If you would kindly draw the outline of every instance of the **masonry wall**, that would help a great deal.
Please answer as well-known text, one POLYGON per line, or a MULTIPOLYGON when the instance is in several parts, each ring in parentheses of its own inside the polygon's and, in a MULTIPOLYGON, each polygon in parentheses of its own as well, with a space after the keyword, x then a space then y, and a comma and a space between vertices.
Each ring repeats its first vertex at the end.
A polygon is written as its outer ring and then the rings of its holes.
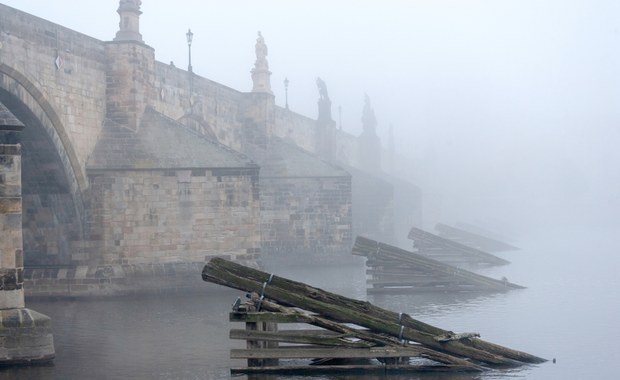
POLYGON ((294 261, 320 260, 331 261, 339 257, 350 254, 352 239, 351 223, 352 219, 351 188, 351 178, 347 176, 341 177, 325 177, 261 178, 261 196, 262 252, 264 260, 275 260, 294 261))
POLYGON ((154 84, 154 49, 144 44, 136 42, 107 42, 105 46, 106 56, 106 116, 108 120, 119 125, 125 126, 132 130, 137 130, 142 115, 147 106, 153 103, 155 97, 154 84))
POLYGON ((189 126, 184 120, 189 114, 202 122, 194 124, 199 133, 216 139, 220 142, 236 150, 240 150, 242 137, 242 119, 241 109, 244 99, 248 95, 169 64, 155 62, 155 90, 157 97, 153 107, 158 111, 189 126), (190 92, 193 98, 190 104, 190 92))
POLYGON ((295 144, 307 151, 314 152, 316 145, 316 120, 304 116, 283 108, 275 106, 275 120, 274 133, 278 136, 285 139, 290 140, 295 142, 295 144))
MULTIPOLYGON (((19 144, 5 144, 0 140, 0 279, 1 283, 0 290, 0 309, 24 307, 23 288, 23 252, 21 227, 22 215, 21 182, 21 149, 19 144)), ((4 133, 0 130, 0 135, 4 133)))
MULTIPOLYGON (((37 17, 29 15, 4 5, 0 4, 0 43, 0 71, 7 72, 13 77, 13 70, 28 79, 29 83, 22 83, 28 91, 30 85, 42 93, 63 128, 59 133, 65 133, 82 168, 94 146, 102 124, 105 112, 106 81, 105 76, 105 53, 104 44, 100 41, 37 17)), ((36 103, 27 105, 36 112, 45 112, 51 109, 42 109, 36 103)), ((25 94, 20 97, 23 101, 32 102, 25 94)), ((42 120, 53 115, 36 115, 42 120)))
MULTIPOLYGON (((103 254, 100 264, 142 264, 184 262, 204 262, 208 257, 226 255, 232 259, 245 260, 255 259, 260 251, 258 182, 258 169, 195 169, 188 170, 152 171, 107 171, 90 174, 91 190, 89 194, 89 221, 92 225, 89 241, 99 243, 95 250, 103 254)), ((88 263, 90 259, 86 253, 78 261, 88 263)))

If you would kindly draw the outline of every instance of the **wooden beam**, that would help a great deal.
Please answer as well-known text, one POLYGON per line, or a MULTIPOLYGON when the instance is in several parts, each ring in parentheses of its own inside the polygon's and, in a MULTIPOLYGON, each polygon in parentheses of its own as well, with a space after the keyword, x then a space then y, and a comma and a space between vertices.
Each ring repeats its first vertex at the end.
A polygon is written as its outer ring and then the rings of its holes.
POLYGON ((447 284, 455 283, 471 285, 474 289, 479 290, 483 289, 503 291, 513 289, 525 289, 522 286, 505 281, 494 279, 471 272, 467 270, 450 265, 413 252, 402 249, 366 238, 357 236, 352 251, 353 254, 368 257, 367 265, 376 267, 373 273, 378 282, 382 278, 379 273, 388 271, 385 269, 378 269, 384 261, 394 265, 393 263, 399 263, 400 268, 396 270, 401 273, 407 269, 411 271, 412 275, 419 276, 423 274, 429 276, 430 281, 429 285, 435 283, 438 285, 442 283, 447 284))
POLYGON ((439 223, 435 226, 435 230, 439 232, 439 236, 476 248, 486 251, 495 252, 515 250, 519 250, 519 248, 507 243, 485 236, 458 228, 439 223))
MULTIPOLYGON (((442 248, 440 249, 456 252, 467 258, 469 262, 494 265, 505 265, 510 263, 509 261, 498 257, 489 253, 442 237, 420 229, 412 227, 409 233, 408 238, 414 240, 414 245, 419 246, 422 254, 424 254, 424 248, 429 247, 442 248)), ((429 250, 429 254, 433 253, 429 250)))
POLYGON ((219 258, 213 258, 205 266, 202 273, 203 280, 250 292, 255 292, 284 305, 302 308, 318 314, 327 319, 341 323, 353 323, 376 332, 417 342, 435 350, 472 359, 484 363, 496 365, 515 365, 514 356, 525 362, 538 363, 546 360, 535 356, 505 348, 502 355, 496 352, 496 345, 487 345, 480 340, 475 347, 465 340, 460 341, 436 342, 434 336, 446 334, 446 331, 414 319, 408 315, 393 312, 374 306, 368 302, 355 300, 322 290, 308 285, 254 269, 219 258))
POLYGON ((411 357, 416 357, 420 356, 421 352, 417 347, 383 347, 361 348, 337 347, 299 346, 283 346, 277 348, 269 349, 265 348, 259 349, 231 349, 230 354, 230 359, 246 359, 250 358, 257 359, 292 359, 315 358, 388 358, 411 357))
POLYGON ((376 365, 327 365, 305 366, 285 366, 263 367, 231 368, 231 374, 269 374, 292 375, 333 374, 361 374, 365 375, 369 374, 380 375, 404 373, 443 372, 478 372, 481 370, 476 368, 451 365, 389 365, 380 364, 376 365))
POLYGON ((364 341, 354 341, 350 340, 351 336, 344 334, 337 334, 322 330, 277 331, 277 332, 247 330, 241 329, 232 329, 229 334, 229 338, 234 339, 252 340, 271 341, 283 343, 310 344, 325 346, 332 346, 358 348, 367 348, 375 345, 364 341))

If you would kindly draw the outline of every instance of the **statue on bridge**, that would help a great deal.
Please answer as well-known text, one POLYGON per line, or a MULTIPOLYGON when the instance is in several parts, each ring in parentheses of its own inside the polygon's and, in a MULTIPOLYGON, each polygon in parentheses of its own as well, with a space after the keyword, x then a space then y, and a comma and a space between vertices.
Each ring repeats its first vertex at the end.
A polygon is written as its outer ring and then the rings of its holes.
POLYGON ((252 92, 263 92, 272 94, 270 83, 270 76, 271 74, 267 60, 268 50, 267 46, 261 32, 259 30, 255 46, 256 59, 254 67, 251 71, 253 83, 253 87, 252 92))
POLYGON ((316 82, 318 89, 320 97, 318 101, 318 106, 319 110, 318 117, 319 122, 326 124, 331 124, 332 120, 331 111, 331 101, 328 94, 327 87, 324 81, 319 77, 317 77, 316 82))
POLYGON ((317 82, 318 91, 319 89, 320 100, 329 100, 329 98, 327 88, 325 82, 319 77, 317 77, 316 84, 317 82))
POLYGON ((256 66, 268 66, 266 57, 268 54, 268 49, 264 39, 260 31, 258 31, 258 35, 255 46, 256 60, 256 66))

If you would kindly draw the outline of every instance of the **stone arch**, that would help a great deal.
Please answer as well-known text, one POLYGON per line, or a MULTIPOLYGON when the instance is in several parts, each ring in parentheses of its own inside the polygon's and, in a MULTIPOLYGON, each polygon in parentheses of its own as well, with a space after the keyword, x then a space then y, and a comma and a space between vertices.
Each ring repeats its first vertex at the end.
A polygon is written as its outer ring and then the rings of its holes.
POLYGON ((83 224, 84 208, 82 193, 87 187, 87 181, 71 142, 68 133, 55 110, 42 92, 23 74, 4 64, 0 64, 0 101, 26 126, 22 134, 22 181, 24 252, 25 265, 69 265, 72 260, 72 243, 83 240, 83 224))

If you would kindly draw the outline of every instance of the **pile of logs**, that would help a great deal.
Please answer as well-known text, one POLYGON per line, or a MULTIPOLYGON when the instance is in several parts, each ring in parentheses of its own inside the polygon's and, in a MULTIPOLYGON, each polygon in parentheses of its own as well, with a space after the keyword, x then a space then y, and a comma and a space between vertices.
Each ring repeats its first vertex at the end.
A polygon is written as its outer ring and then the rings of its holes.
POLYGON ((408 235, 409 239, 413 240, 413 248, 420 254, 437 260, 446 263, 457 266, 470 265, 505 265, 511 262, 484 251, 431 233, 415 227, 412 227, 408 235))
POLYGON ((439 291, 443 292, 468 291, 505 291, 515 289, 523 289, 524 287, 511 283, 507 279, 497 280, 446 264, 414 252, 407 251, 393 246, 358 236, 352 249, 352 254, 366 257, 367 274, 370 275, 366 282, 371 286, 367 289, 367 293, 390 293, 439 291))
POLYGON ((476 333, 458 334, 438 328, 417 320, 406 314, 393 312, 373 305, 369 302, 352 299, 311 286, 218 258, 214 258, 207 263, 202 272, 203 280, 247 292, 249 296, 247 303, 235 302, 230 317, 232 321, 246 322, 246 330, 231 330, 231 338, 248 340, 248 349, 231 349, 231 358, 248 358, 248 367, 233 369, 232 372, 255 373, 284 372, 307 373, 320 372, 365 371, 478 371, 497 366, 514 366, 529 363, 541 363, 546 359, 481 340, 476 333), (313 326, 314 330, 278 330, 275 323, 301 323, 313 326), (284 359, 313 359, 309 365, 281 365, 284 359), (361 364, 343 364, 335 359, 365 359, 374 361, 361 364))

